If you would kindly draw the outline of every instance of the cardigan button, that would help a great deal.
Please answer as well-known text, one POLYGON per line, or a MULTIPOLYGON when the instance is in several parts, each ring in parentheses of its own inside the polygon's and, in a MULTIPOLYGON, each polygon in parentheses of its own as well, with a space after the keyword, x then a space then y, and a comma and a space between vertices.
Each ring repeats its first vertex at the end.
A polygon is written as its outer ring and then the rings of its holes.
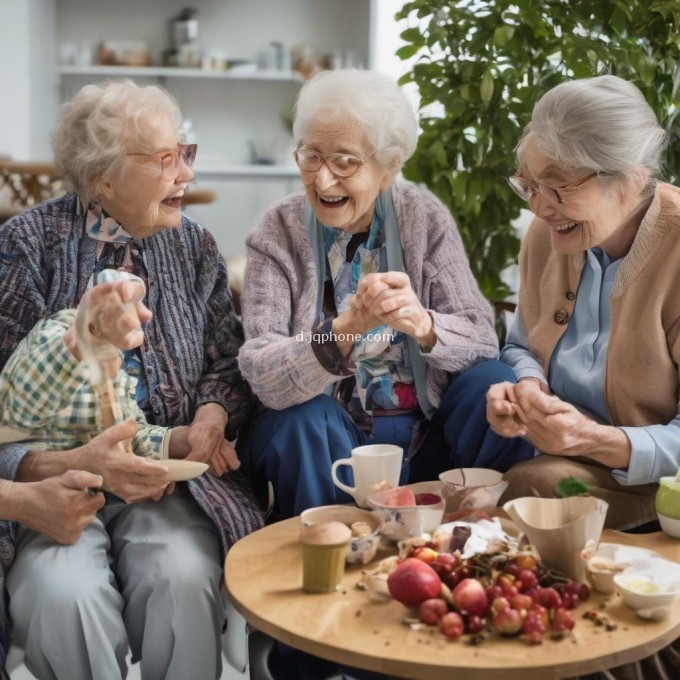
POLYGON ((554 320, 557 324, 562 325, 566 324, 568 320, 569 315, 566 309, 560 309, 554 313, 554 320))
POLYGON ((575 298, 576 297, 574 292, 572 291, 567 291, 566 294, 566 298, 571 301, 573 301, 575 298))

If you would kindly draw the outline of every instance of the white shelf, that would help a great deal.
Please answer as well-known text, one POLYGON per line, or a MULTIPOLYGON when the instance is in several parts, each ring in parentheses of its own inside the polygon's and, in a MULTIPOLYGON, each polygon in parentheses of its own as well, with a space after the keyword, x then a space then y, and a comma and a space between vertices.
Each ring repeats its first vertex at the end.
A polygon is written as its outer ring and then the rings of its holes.
POLYGON ((196 165, 195 170, 196 175, 199 180, 216 180, 229 178, 240 179, 295 179, 300 177, 298 168, 294 165, 259 165, 255 164, 231 165, 196 165))
POLYGON ((105 66, 98 65, 88 66, 74 66, 62 65, 57 67, 57 72, 62 75, 87 76, 151 77, 158 78, 190 78, 213 79, 258 80, 297 82, 302 82, 302 78, 297 74, 291 71, 261 70, 237 67, 224 71, 214 71, 197 68, 105 66))

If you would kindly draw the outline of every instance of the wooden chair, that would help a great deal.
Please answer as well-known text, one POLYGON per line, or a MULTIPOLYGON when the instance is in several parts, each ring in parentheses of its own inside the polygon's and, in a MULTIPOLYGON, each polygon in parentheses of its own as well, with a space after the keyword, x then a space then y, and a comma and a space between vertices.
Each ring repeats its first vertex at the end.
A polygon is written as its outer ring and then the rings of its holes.
POLYGON ((207 188, 188 188, 185 193, 182 199, 182 206, 208 204, 212 203, 216 200, 217 196, 216 192, 214 190, 207 188))
POLYGON ((7 195, 8 204, 0 209, 0 223, 29 208, 48 199, 62 195, 65 191, 59 171, 54 164, 43 162, 21 162, 4 159, 0 159, 0 189, 4 188, 7 195))

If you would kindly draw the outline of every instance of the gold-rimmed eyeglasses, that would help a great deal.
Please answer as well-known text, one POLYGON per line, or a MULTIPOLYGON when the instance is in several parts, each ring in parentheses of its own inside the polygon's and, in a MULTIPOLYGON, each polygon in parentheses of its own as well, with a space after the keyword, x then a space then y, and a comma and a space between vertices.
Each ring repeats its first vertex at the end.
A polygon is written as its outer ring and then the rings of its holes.
POLYGON ((192 168, 195 161, 197 150, 197 144, 179 144, 176 150, 155 152, 151 153, 130 152, 126 155, 137 156, 143 156, 151 158, 156 157, 160 159, 162 177, 167 180, 176 179, 179 173, 179 164, 180 158, 187 167, 192 168))
POLYGON ((568 193, 573 190, 580 188, 593 178, 599 176, 597 171, 592 174, 568 184, 557 187, 553 187, 545 184, 531 182, 519 176, 512 176, 507 179, 509 185, 514 192, 523 200, 528 201, 538 193, 544 197, 559 204, 563 203, 562 192, 568 193))
POLYGON ((323 154, 303 147, 294 150, 294 157, 299 169, 305 172, 317 172, 321 167, 325 163, 331 173, 341 178, 348 178, 353 176, 359 169, 362 165, 375 155, 375 151, 366 158, 362 159, 346 154, 338 153, 323 154))

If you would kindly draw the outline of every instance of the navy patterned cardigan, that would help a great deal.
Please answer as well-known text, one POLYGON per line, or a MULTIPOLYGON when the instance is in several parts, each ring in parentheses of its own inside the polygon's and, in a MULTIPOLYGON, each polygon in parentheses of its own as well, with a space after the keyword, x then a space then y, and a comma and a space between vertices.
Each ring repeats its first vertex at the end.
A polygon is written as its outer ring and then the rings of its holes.
MULTIPOLYGON (((151 398, 151 412, 146 413, 148 420, 167 427, 191 424, 197 407, 208 402, 219 402, 229 413, 227 436, 232 439, 249 416, 252 405, 252 393, 237 367, 237 355, 243 340, 243 328, 235 313, 224 262, 210 233, 185 215, 179 228, 169 228, 133 244, 141 252, 148 274, 147 304, 154 316, 146 326, 142 356, 151 398)), ((96 262, 96 241, 85 234, 84 216, 78 215, 78 197, 72 193, 44 203, 11 219, 0 227, 0 369, 17 345, 39 320, 63 309, 76 307, 86 289, 96 262)), ((205 513, 216 523, 224 553, 239 538, 262 526, 262 517, 246 480, 238 473, 230 473, 219 480, 207 474, 188 483, 189 489, 205 513)), ((14 557, 14 522, 0 522, 0 647, 6 648, 9 627, 4 591, 4 577, 14 557)), ((0 446, 0 477, 13 480, 27 448, 21 445, 0 446)), ((0 650, 0 669, 4 668, 4 650, 0 650)))

